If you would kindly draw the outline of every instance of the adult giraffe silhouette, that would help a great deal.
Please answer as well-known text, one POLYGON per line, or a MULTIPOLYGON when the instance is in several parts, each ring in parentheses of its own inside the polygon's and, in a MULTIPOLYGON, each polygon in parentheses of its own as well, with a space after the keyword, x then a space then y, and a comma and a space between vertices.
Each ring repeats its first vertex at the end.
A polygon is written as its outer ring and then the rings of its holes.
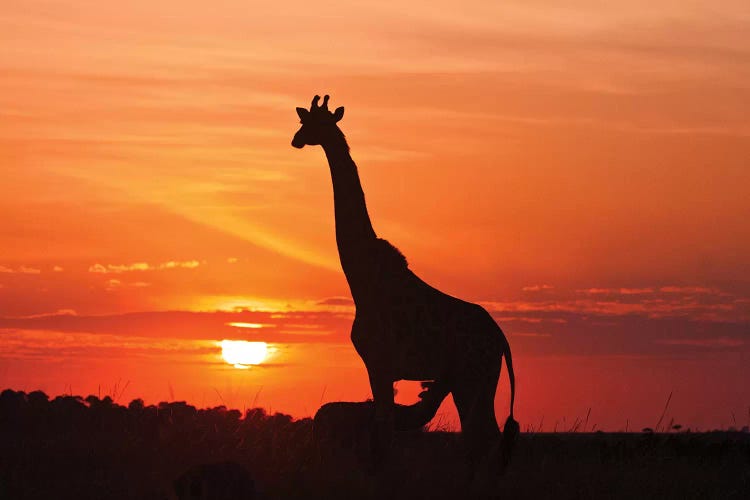
POLYGON ((494 411, 494 401, 503 355, 506 360, 511 388, 510 413, 503 430, 503 462, 507 464, 519 427, 513 416, 515 385, 510 346, 500 327, 483 307, 448 295, 427 284, 411 271, 404 256, 386 240, 378 238, 370 221, 357 169, 345 137, 337 124, 343 117, 344 107, 329 112, 327 94, 319 106, 320 96, 315 95, 310 109, 296 108, 302 125, 290 144, 296 148, 312 145, 321 145, 328 160, 333 184, 336 238, 340 259, 356 308, 351 334, 353 345, 366 365, 375 406, 374 447, 376 459, 382 458, 388 449, 394 426, 422 425, 433 417, 443 399, 451 392, 458 411, 470 463, 477 466, 481 459, 498 454, 501 437, 494 411), (399 380, 429 381, 419 403, 411 407, 394 405, 393 383, 399 380))

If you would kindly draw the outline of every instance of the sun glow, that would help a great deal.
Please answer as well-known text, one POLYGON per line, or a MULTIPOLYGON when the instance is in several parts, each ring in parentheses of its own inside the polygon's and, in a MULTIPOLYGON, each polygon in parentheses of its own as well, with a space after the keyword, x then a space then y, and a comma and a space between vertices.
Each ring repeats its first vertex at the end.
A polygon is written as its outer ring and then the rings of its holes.
POLYGON ((258 365, 264 361, 268 353, 268 346, 266 342, 255 342, 227 340, 222 340, 220 344, 222 351, 222 357, 228 363, 239 369, 247 369, 251 365, 258 365))

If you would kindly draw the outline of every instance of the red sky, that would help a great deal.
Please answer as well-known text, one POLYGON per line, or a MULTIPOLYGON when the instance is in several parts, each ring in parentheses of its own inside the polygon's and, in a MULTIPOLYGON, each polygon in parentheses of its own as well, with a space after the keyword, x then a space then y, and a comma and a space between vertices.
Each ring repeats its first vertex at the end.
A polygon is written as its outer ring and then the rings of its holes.
MULTIPOLYGON (((671 391, 669 417, 685 426, 711 428, 750 425, 750 230, 750 172, 750 9, 745 2, 571 2, 552 8, 546 2, 412 1, 407 4, 280 1, 252 6, 244 1, 133 1, 115 6, 104 1, 6 1, 0 15, 0 262, 0 387, 84 394, 128 386, 121 398, 184 399, 198 405, 262 406, 304 417, 328 400, 364 400, 369 394, 364 368, 347 339, 353 311, 335 250, 332 191, 325 157, 320 149, 294 150, 289 143, 299 124, 293 107, 307 105, 314 93, 331 93, 333 105, 347 106, 342 126, 357 161, 375 230, 402 250, 416 273, 447 293, 484 304, 507 333, 513 349, 518 381, 517 414, 523 426, 568 427, 591 408, 589 424, 614 430, 655 425, 671 391), (218 341, 225 338, 264 340, 276 349, 264 365, 240 371, 221 361, 218 341), (227 326, 235 322, 261 323, 257 330, 227 326)), ((507 380, 503 372, 497 400, 499 419, 507 414, 507 380)), ((441 421, 454 424, 454 411, 445 403, 441 421)), ((412 385, 398 384, 404 402, 415 393, 412 385)))

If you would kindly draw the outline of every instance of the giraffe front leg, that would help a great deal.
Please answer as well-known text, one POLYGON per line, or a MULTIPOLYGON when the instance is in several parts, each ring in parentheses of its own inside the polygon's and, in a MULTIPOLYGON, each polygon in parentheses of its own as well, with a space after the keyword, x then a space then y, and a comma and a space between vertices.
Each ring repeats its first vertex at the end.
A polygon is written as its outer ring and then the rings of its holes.
POLYGON ((376 469, 380 468, 387 458, 390 450, 393 436, 395 417, 395 410, 393 384, 393 378, 388 370, 374 370, 368 366, 368 373, 375 406, 374 424, 371 431, 371 444, 373 463, 376 469))

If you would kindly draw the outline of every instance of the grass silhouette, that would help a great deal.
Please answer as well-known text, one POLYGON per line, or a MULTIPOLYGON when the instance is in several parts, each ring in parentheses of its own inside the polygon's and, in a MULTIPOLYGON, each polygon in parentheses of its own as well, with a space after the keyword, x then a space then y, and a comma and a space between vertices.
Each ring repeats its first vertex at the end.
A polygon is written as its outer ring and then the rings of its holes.
MULTIPOLYGON (((253 407, 243 413, 222 406, 201 410, 180 401, 146 406, 138 399, 123 407, 110 397, 62 395, 51 400, 41 391, 26 393, 7 390, 0 394, 0 499, 64 498, 163 499, 170 498, 175 478, 201 464, 227 462, 239 464, 251 474, 258 498, 470 498, 464 478, 463 444, 459 433, 414 431, 396 434, 393 455, 386 469, 372 474, 358 457, 361 453, 344 444, 322 458, 312 439, 312 421, 253 407)), ((513 462, 490 494, 499 498, 585 499, 680 498, 750 498, 750 434, 744 432, 605 433, 601 432, 529 433, 522 433, 513 462)))

